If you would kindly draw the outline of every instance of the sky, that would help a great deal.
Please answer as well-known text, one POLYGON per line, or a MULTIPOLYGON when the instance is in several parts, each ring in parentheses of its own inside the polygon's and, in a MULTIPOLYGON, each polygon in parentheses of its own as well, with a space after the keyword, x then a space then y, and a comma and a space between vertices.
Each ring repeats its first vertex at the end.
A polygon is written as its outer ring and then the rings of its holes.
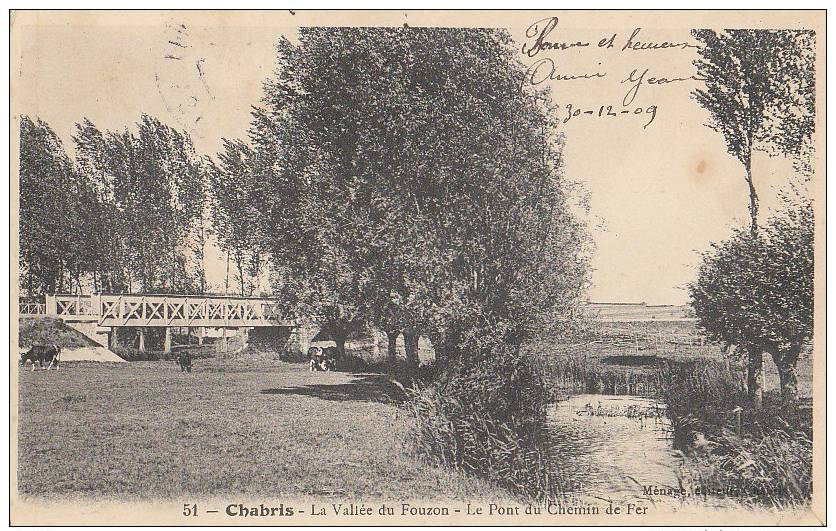
MULTIPOLYGON (((592 78, 545 80, 564 119, 568 108, 582 111, 562 124, 566 139, 564 158, 567 178, 581 184, 589 200, 588 221, 595 244, 589 299, 594 301, 678 304, 687 302, 686 283, 694 278, 701 251, 747 221, 748 196, 741 165, 727 153, 722 136, 704 125, 709 117, 690 96, 700 82, 692 79, 695 48, 621 49, 628 43, 640 47, 642 43, 695 44, 688 31, 696 21, 680 15, 662 18, 652 12, 599 16, 595 13, 464 13, 457 16, 415 12, 365 13, 366 20, 349 19, 350 15, 278 11, 267 13, 142 12, 18 14, 13 23, 12 54, 17 67, 12 79, 13 119, 20 114, 40 117, 54 129, 70 152, 75 124, 87 117, 101 129, 122 130, 147 113, 190 133, 198 153, 213 156, 220 150, 222 139, 246 136, 250 107, 259 103, 263 82, 275 69, 275 45, 282 34, 293 40, 297 25, 372 24, 368 17, 379 16, 375 24, 452 25, 507 27, 527 68, 542 60, 531 80, 541 81, 554 63, 554 74, 592 78), (542 40, 566 43, 566 50, 537 46, 535 41, 556 15, 559 20, 542 40), (624 98, 644 70, 648 70, 633 100, 625 107, 624 98), (649 83, 649 77, 687 78, 669 83, 649 83)), ((765 214, 792 171, 788 161, 758 157, 753 164, 765 214)), ((225 269, 217 249, 210 252, 209 281, 222 287, 225 269)))

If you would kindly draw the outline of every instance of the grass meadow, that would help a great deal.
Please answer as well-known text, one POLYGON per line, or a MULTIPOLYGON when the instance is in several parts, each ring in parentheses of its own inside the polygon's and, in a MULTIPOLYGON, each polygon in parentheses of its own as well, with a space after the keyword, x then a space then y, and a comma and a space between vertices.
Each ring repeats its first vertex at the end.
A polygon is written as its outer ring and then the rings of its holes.
POLYGON ((19 491, 23 496, 85 495, 151 499, 199 495, 248 494, 326 498, 461 499, 508 499, 508 494, 488 483, 464 474, 430 466, 405 448, 409 421, 394 403, 399 391, 384 375, 308 372, 303 364, 215 358, 196 361, 192 374, 181 373, 173 361, 119 363, 67 362, 60 371, 19 371, 19 491))
MULTIPOLYGON (((439 465, 419 455, 415 445, 416 417, 401 405, 404 392, 382 373, 309 372, 306 364, 280 361, 277 354, 250 349, 224 355, 210 343, 195 360, 193 373, 182 373, 171 359, 122 363, 64 362, 60 371, 19 370, 17 491, 24 496, 79 496, 160 499, 239 494, 325 499, 506 500, 516 497, 497 482, 439 465)), ((723 456, 695 455, 693 462, 703 482, 721 484, 739 476, 737 457, 764 465, 750 476, 752 485, 782 472, 787 455, 800 456, 793 445, 806 424, 799 416, 799 430, 774 430, 741 438, 728 433, 731 392, 726 390, 702 398, 696 391, 709 388, 697 367, 717 367, 739 378, 742 365, 724 358, 719 347, 696 340, 692 323, 605 324, 596 331, 567 340, 549 339, 528 343, 527 352, 538 360, 554 401, 573 393, 661 394, 672 410, 681 402, 681 419, 702 418, 698 431, 724 452, 723 456), (673 388, 667 361, 690 367, 673 388), (775 451, 763 452, 764 442, 775 442, 775 451)), ((798 367, 801 396, 811 397, 812 361, 803 355, 798 367)), ((777 391, 779 381, 771 359, 766 358, 766 390, 777 391)), ((20 330, 38 340, 47 333, 37 322, 20 330)), ((797 481, 802 499, 809 479, 802 474, 797 481)), ((351 353, 374 361, 374 348, 351 353)), ((766 412, 766 416, 781 418, 782 411, 766 412)), ((765 424, 756 415, 750 425, 765 424)))

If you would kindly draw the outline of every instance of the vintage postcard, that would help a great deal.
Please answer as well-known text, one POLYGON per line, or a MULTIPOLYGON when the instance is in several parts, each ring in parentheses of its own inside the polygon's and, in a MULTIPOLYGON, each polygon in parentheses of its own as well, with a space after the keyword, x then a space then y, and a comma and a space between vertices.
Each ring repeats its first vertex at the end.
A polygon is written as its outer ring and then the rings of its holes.
POLYGON ((825 11, 11 11, 11 169, 10 503, 12 524, 325 525, 825 525, 825 11))

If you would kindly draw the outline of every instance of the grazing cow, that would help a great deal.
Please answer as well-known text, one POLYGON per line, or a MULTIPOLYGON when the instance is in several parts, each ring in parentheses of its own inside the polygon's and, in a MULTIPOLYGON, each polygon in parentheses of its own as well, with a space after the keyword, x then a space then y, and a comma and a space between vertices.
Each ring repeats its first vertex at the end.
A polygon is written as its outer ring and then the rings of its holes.
POLYGON ((311 372, 316 371, 325 370, 323 363, 324 361, 323 353, 323 349, 317 346, 313 346, 308 349, 307 354, 310 360, 309 369, 311 372))
POLYGON ((323 349, 323 355, 325 359, 326 370, 334 371, 337 369, 337 365, 340 359, 340 354, 338 348, 334 346, 330 346, 323 349))
POLYGON ((44 368, 44 363, 49 363, 45 370, 49 370, 55 364, 56 370, 60 370, 60 357, 61 347, 54 345, 50 346, 34 345, 26 352, 20 354, 20 363, 25 366, 26 361, 30 361, 32 365, 32 371, 35 372, 35 363, 37 362, 40 368, 44 368))
POLYGON ((177 357, 177 361, 181 369, 181 372, 191 372, 192 368, 192 356, 190 350, 185 349, 178 352, 177 357))
POLYGON ((310 371, 320 371, 327 372, 337 370, 337 363, 339 359, 339 350, 335 347, 327 347, 323 348, 314 346, 308 350, 308 356, 310 359, 310 371))

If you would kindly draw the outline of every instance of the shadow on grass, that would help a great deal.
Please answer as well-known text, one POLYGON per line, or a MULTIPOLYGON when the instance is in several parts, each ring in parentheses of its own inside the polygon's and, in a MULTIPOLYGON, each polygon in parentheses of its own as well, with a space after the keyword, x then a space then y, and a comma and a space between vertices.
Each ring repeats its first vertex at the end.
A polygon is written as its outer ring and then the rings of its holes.
POLYGON ((295 387, 264 389, 260 394, 275 395, 287 395, 308 396, 333 401, 350 401, 392 403, 401 402, 405 397, 403 392, 384 375, 366 374, 357 374, 355 379, 349 383, 339 384, 313 384, 295 387))
POLYGON ((608 356, 601 359, 601 363, 608 365, 616 365, 632 367, 649 367, 661 365, 662 361, 660 358, 655 355, 618 355, 614 356, 608 356))

